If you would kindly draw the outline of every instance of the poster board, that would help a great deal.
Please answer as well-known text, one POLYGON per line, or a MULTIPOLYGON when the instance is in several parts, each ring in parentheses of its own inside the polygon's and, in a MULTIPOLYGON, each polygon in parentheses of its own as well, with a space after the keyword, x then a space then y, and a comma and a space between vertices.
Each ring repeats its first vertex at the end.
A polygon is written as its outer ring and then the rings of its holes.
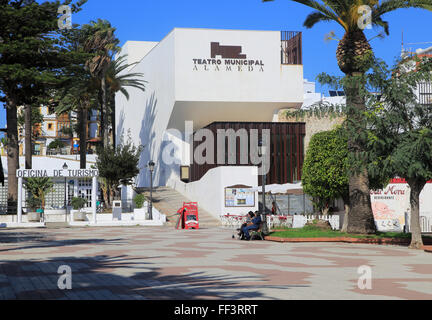
POLYGON ((236 207, 255 207, 255 191, 253 191, 251 187, 243 186, 234 186, 225 188, 225 207, 235 208, 236 207))
POLYGON ((377 229, 382 232, 399 232, 403 231, 405 224, 405 215, 409 213, 410 210, 409 197, 410 192, 407 184, 399 183, 392 183, 382 190, 371 191, 371 203, 377 229))

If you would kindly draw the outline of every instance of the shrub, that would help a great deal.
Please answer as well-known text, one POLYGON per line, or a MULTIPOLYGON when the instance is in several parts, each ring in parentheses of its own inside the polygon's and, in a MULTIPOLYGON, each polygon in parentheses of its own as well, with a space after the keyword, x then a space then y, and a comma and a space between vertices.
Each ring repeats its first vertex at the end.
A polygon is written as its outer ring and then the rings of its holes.
POLYGON ((146 202, 146 197, 142 194, 140 194, 135 197, 134 202, 136 206, 136 209, 137 207, 139 209, 143 207, 145 200, 146 202))
POLYGON ((87 202, 87 200, 83 198, 77 197, 76 197, 72 199, 71 203, 74 210, 80 210, 84 207, 87 202))

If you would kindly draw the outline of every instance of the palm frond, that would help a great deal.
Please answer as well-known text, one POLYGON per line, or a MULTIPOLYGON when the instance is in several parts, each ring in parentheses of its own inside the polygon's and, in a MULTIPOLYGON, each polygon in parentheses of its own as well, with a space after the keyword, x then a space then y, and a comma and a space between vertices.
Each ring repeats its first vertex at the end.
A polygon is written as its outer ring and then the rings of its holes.
POLYGON ((307 16, 306 20, 304 22, 304 27, 309 28, 309 29, 319 22, 324 21, 332 21, 334 20, 325 15, 322 12, 316 11, 307 16))
POLYGON ((373 19, 376 19, 380 17, 384 14, 394 11, 398 9, 407 8, 419 8, 426 9, 432 11, 432 0, 385 0, 376 6, 373 11, 373 19))
POLYGON ((342 6, 338 5, 338 2, 345 2, 341 0, 339 1, 324 1, 324 4, 314 0, 292 0, 293 1, 305 5, 314 9, 326 16, 330 20, 325 20, 327 21, 332 20, 338 23, 347 31, 349 27, 348 24, 342 18, 340 14, 342 6))

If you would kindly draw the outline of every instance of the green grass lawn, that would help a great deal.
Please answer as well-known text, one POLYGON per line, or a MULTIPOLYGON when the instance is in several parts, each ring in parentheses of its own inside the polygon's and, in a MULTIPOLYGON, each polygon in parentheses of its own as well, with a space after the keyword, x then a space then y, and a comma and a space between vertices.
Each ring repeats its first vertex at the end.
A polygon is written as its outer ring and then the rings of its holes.
POLYGON ((270 233, 270 236, 285 238, 334 238, 343 237, 362 238, 371 239, 390 238, 407 239, 411 239, 411 234, 402 233, 394 232, 379 232, 374 235, 361 235, 355 234, 343 233, 339 231, 327 230, 329 231, 322 230, 314 226, 307 226, 300 229, 278 228, 277 227, 278 231, 270 233))

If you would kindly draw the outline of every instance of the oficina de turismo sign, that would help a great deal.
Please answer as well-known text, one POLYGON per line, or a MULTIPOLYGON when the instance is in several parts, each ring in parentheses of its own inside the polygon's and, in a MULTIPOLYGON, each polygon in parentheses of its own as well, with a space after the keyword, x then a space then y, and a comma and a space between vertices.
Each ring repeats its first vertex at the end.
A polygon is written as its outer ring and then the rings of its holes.
POLYGON ((99 171, 95 169, 83 169, 75 170, 73 169, 63 170, 47 169, 37 170, 30 169, 26 170, 17 170, 17 178, 40 178, 44 177, 63 178, 91 178, 99 176, 99 171))

